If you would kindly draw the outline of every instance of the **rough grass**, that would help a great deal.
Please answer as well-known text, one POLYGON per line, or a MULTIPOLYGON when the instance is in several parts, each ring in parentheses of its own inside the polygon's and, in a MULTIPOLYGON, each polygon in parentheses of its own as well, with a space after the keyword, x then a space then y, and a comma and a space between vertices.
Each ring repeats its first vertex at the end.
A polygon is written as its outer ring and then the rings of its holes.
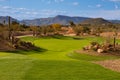
POLYGON ((73 55, 73 54, 70 56, 79 56, 79 58, 74 58, 68 57, 69 53, 71 53, 75 50, 77 49, 81 49, 84 46, 89 44, 89 42, 94 41, 101 41, 104 39, 100 38, 96 37, 96 38, 87 37, 81 38, 77 37, 70 37, 54 36, 56 37, 52 37, 38 38, 28 37, 22 38, 23 40, 32 42, 37 46, 45 50, 46 51, 28 51, 10 52, 0 52, 0 80, 119 80, 120 78, 120 73, 109 70, 104 68, 99 65, 90 62, 90 61, 114 59, 116 59, 119 57, 100 57, 85 55, 73 55))

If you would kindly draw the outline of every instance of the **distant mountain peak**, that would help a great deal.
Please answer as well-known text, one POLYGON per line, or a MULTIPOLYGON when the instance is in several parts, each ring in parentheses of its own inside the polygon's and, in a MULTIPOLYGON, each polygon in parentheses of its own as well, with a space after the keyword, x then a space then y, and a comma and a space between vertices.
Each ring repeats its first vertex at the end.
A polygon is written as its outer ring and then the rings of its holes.
POLYGON ((109 22, 109 21, 102 18, 91 18, 93 19, 88 19, 81 22, 83 24, 108 24, 112 22, 109 22))
MULTIPOLYGON (((31 20, 24 20, 24 24, 25 23, 28 25, 32 25, 30 24, 35 25, 47 25, 57 23, 64 25, 70 24, 69 23, 69 21, 73 21, 75 23, 79 23, 84 20, 85 20, 90 18, 78 17, 73 17, 62 15, 58 15, 54 17, 42 18, 37 19, 39 18, 31 20)), ((23 22, 23 21, 22 20, 22 22, 23 22)))
POLYGON ((70 16, 62 15, 58 15, 55 17, 68 17, 70 16))
POLYGON ((52 18, 61 18, 59 19, 63 18, 61 19, 68 18, 72 18, 69 16, 62 15, 58 15, 52 18))
MULTIPOLYGON (((0 16, 0 23, 3 23, 5 20, 5 23, 8 23, 8 17, 10 16, 0 16)), ((19 22, 17 19, 10 17, 11 22, 14 21, 19 22)))

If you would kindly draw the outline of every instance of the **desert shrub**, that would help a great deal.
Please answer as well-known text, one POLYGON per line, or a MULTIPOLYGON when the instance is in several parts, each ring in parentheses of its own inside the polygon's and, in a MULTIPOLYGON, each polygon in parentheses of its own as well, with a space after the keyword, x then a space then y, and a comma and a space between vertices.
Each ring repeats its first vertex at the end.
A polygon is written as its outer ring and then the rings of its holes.
POLYGON ((90 50, 95 51, 99 53, 104 53, 102 52, 107 53, 112 52, 116 53, 114 52, 118 51, 117 54, 120 50, 120 45, 118 44, 117 43, 115 48, 114 45, 110 43, 104 43, 100 44, 96 42, 91 42, 91 44, 89 46, 83 47, 83 50, 90 50))
POLYGON ((100 44, 97 42, 91 42, 90 44, 93 46, 98 45, 100 44))
POLYGON ((38 48, 33 44, 30 42, 21 41, 19 38, 16 38, 14 43, 14 47, 19 50, 33 50, 38 48))

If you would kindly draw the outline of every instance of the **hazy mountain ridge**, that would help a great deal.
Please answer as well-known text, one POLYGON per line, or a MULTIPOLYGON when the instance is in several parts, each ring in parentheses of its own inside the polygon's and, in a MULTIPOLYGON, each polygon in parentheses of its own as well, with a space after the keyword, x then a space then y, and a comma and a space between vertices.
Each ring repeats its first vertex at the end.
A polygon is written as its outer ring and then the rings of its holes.
POLYGON ((81 24, 97 24, 95 25, 100 24, 110 24, 111 22, 102 18, 91 18, 93 19, 88 19, 81 22, 81 24))
MULTIPOLYGON (((77 24, 80 23, 96 24, 109 23, 120 23, 120 20, 106 20, 102 18, 95 18, 81 17, 73 17, 61 15, 57 15, 59 16, 45 18, 41 18, 30 20, 22 20, 20 21, 16 19, 11 17, 11 21, 16 21, 22 24, 31 25, 47 25, 55 23, 59 23, 60 24, 65 25, 69 24, 70 21, 72 21, 77 24)), ((4 23, 5 20, 5 23, 8 23, 8 16, 0 16, 0 23, 4 23)))
POLYGON ((22 20, 21 23, 24 23, 28 25, 46 25, 47 23, 47 25, 55 23, 63 24, 64 25, 69 24, 70 21, 73 21, 75 23, 79 23, 84 20, 88 19, 90 18, 84 17, 72 17, 60 15, 57 16, 48 18, 42 18, 30 20, 22 20))
MULTIPOLYGON (((8 22, 8 20, 9 16, 0 16, 0 23, 5 24, 9 23, 8 22)), ((16 19, 11 17, 11 22, 14 21, 15 21, 19 22, 20 21, 16 19)))
POLYGON ((109 22, 115 23, 119 23, 120 25, 120 20, 109 20, 109 22))

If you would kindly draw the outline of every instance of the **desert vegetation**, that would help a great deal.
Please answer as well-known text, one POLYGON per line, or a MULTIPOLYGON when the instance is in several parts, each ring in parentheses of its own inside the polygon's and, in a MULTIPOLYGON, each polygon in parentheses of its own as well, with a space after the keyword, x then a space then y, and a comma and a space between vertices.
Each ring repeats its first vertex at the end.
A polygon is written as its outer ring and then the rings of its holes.
MULTIPOLYGON (((103 51, 103 45, 105 46, 112 45, 114 47, 114 51, 116 47, 114 46, 118 43, 116 43, 116 39, 120 38, 119 37, 120 24, 113 24, 104 20, 97 18, 99 19, 93 19, 93 21, 91 22, 88 20, 85 21, 81 23, 77 24, 76 24, 72 21, 69 22, 69 25, 63 25, 56 23, 49 25, 45 25, 41 26, 29 25, 21 24, 18 22, 14 21, 10 22, 12 21, 9 21, 8 25, 4 20, 4 24, 0 24, 0 29, 1 33, 0 31, 1 40, 3 40, 10 44, 10 45, 14 47, 11 47, 17 49, 20 45, 21 47, 21 43, 23 43, 28 46, 28 43, 30 47, 33 47, 33 45, 29 43, 25 42, 22 42, 22 41, 18 39, 17 40, 18 36, 30 35, 36 37, 43 37, 59 35, 63 36, 67 35, 69 36, 71 34, 75 34, 75 35, 80 37, 85 36, 95 36, 93 37, 99 36, 108 38, 112 38, 114 40, 113 43, 113 44, 108 43, 108 44, 106 43, 108 45, 103 44, 100 45, 98 42, 95 46, 102 48, 103 51), (97 25, 96 23, 95 25, 94 21, 98 21, 97 25)), ((119 49, 118 46, 116 50, 119 49)), ((92 45, 91 45, 91 46, 95 47, 92 45)), ((8 18, 10 19, 10 17, 8 18)), ((106 51, 106 48, 105 49, 106 51)))
POLYGON ((120 80, 120 0, 0 0, 0 80, 120 80))
POLYGON ((0 45, 0 52, 0 79, 3 80, 35 80, 67 80, 82 80, 97 79, 104 80, 104 79, 108 80, 119 79, 120 73, 119 74, 120 68, 118 65, 117 67, 118 73, 115 68, 114 70, 115 67, 111 67, 107 65, 102 65, 106 63, 106 61, 110 61, 117 59, 115 62, 117 61, 118 62, 120 58, 120 52, 119 54, 120 48, 120 43, 119 36, 120 24, 113 24, 109 23, 105 24, 89 24, 83 23, 75 24, 74 22, 70 21, 68 25, 62 25, 58 23, 56 23, 48 25, 42 25, 38 26, 34 25, 29 25, 21 24, 17 22, 10 22, 8 26, 8 24, 4 22, 4 24, 0 24, 0 45), (69 35, 74 34, 74 37, 69 35), (106 35, 107 32, 110 35, 106 35), (106 60, 105 63, 104 62, 103 60, 106 60), (104 75, 100 75, 103 74, 104 72, 104 75))

